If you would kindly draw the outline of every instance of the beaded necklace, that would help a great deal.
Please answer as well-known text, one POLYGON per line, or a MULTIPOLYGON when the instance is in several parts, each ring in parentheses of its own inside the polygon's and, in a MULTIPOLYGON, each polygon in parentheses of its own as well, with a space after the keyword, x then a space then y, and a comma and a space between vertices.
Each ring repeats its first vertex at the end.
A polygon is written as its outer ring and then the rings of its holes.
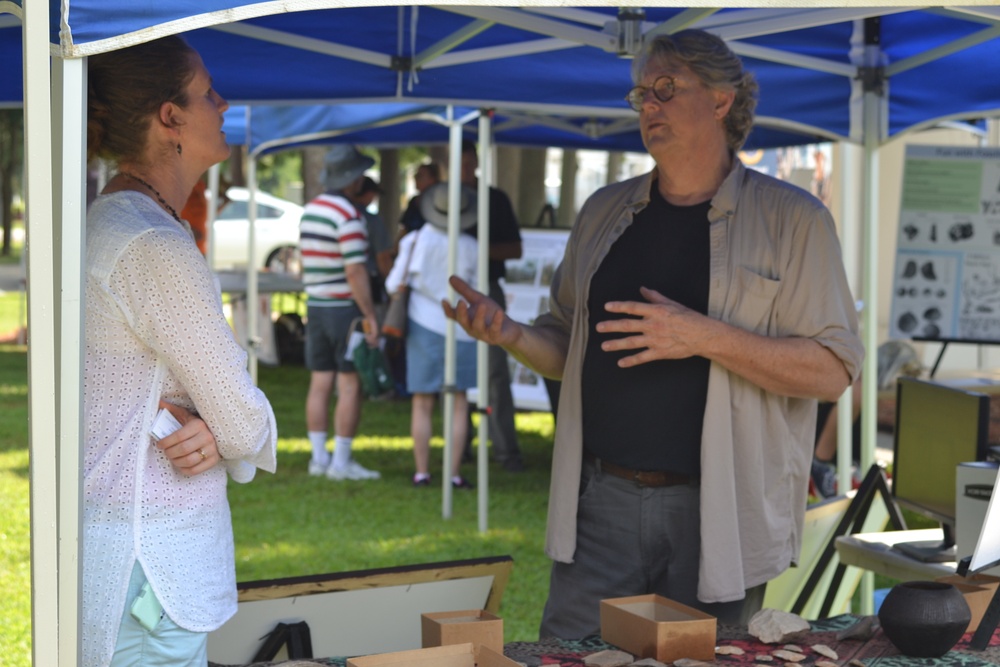
POLYGON ((121 171, 120 174, 141 184, 150 190, 155 195, 159 202, 171 215, 177 222, 183 224, 175 209, 171 206, 153 186, 146 181, 134 175, 127 172, 121 171))

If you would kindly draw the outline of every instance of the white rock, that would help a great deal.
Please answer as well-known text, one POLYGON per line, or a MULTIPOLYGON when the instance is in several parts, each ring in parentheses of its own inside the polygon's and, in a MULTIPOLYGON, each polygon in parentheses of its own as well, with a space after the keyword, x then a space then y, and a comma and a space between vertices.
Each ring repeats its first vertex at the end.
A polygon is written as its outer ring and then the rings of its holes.
POLYGON ((666 664, 653 658, 645 658, 636 662, 632 663, 631 667, 666 667, 666 664))
POLYGON ((773 661, 773 656, 766 654, 757 654, 754 659, 759 662, 769 662, 773 661))
POLYGON ((817 667, 841 667, 838 663, 827 660, 818 660, 813 664, 817 667))
POLYGON ((583 657, 584 664, 590 667, 624 667, 631 664, 634 660, 634 656, 623 651, 615 650, 605 650, 583 657))
POLYGON ((689 658, 680 658, 672 662, 675 667, 710 667, 711 663, 689 658))
POLYGON ((766 608, 757 612, 750 620, 748 626, 749 633, 761 641, 770 644, 784 643, 811 630, 809 623, 797 615, 774 609, 766 608))
POLYGON ((806 656, 804 654, 793 651, 784 650, 783 648, 772 652, 773 656, 783 660, 796 663, 804 660, 806 656))
POLYGON ((839 659, 839 656, 835 650, 824 644, 816 644, 811 646, 811 649, 815 652, 834 661, 839 659))
POLYGON ((745 651, 737 646, 725 645, 715 647, 715 653, 719 655, 744 655, 745 651))
POLYGON ((799 653, 804 653, 803 649, 799 646, 795 644, 785 644, 782 648, 789 651, 793 651, 799 653))

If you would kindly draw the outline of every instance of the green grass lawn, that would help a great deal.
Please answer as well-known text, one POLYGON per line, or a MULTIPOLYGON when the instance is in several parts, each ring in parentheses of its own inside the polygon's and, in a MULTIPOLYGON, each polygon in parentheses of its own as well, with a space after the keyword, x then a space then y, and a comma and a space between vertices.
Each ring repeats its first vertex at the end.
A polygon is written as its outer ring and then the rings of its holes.
MULTIPOLYGON (((553 423, 549 413, 521 413, 516 420, 528 471, 514 475, 493 464, 490 470, 489 531, 479 533, 475 491, 454 492, 452 518, 442 519, 441 485, 414 489, 409 481, 413 470, 408 401, 367 402, 354 449, 359 460, 382 473, 381 481, 338 483, 306 475, 310 449, 305 431, 303 407, 309 376, 303 368, 260 368, 260 384, 273 404, 279 428, 278 473, 261 473, 249 485, 229 485, 235 535, 238 580, 245 581, 501 555, 513 556, 514 568, 500 607, 507 641, 535 640, 547 587, 549 560, 542 554, 553 423)), ((27 424, 27 357, 24 346, 0 345, 0 505, 0 591, 0 646, 6 667, 30 666, 30 580, 27 424)), ((443 439, 432 440, 432 466, 440 471, 443 439)), ((2 314, 12 295, 0 295, 0 330, 7 324, 2 314)), ((463 471, 472 480, 477 475, 473 464, 463 471)), ((441 434, 440 414, 434 428, 441 434)))
MULTIPOLYGON (((516 421, 528 471, 515 475, 491 465, 488 533, 478 532, 476 492, 454 493, 452 518, 443 520, 439 484, 415 490, 410 484, 413 465, 409 436, 409 403, 405 401, 367 402, 355 447, 357 458, 366 466, 382 471, 381 481, 337 483, 306 475, 310 451, 304 424, 303 406, 309 377, 304 368, 260 368, 260 384, 273 404, 279 428, 278 473, 262 473, 249 485, 229 485, 236 541, 237 579, 247 581, 501 555, 513 556, 514 568, 501 605, 506 641, 535 640, 547 589, 549 560, 542 554, 553 424, 550 414, 521 413, 516 421)), ((0 620, 0 654, 6 667, 30 667, 30 577, 28 488, 27 357, 24 346, 0 345, 0 507, 0 620)), ((0 333, 16 326, 18 294, 0 294, 0 333)), ((441 437, 432 441, 434 470, 441 470, 441 437)), ((876 589, 891 586, 894 581, 876 576, 876 589)), ((464 473, 475 480, 475 468, 469 464, 464 473)), ((440 414, 434 432, 441 433, 440 414)))

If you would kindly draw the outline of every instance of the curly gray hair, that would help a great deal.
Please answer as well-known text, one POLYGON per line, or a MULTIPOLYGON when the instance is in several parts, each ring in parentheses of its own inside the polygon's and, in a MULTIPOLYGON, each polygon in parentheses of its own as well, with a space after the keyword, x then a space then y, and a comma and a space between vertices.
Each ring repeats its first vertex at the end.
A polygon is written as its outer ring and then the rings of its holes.
POLYGON ((744 70, 742 62, 720 37, 701 30, 689 29, 670 35, 661 35, 645 43, 632 64, 632 77, 634 82, 638 83, 647 65, 652 62, 673 62, 685 65, 709 88, 735 93, 735 99, 725 119, 728 146, 735 152, 742 147, 752 128, 757 101, 758 85, 752 74, 744 70))

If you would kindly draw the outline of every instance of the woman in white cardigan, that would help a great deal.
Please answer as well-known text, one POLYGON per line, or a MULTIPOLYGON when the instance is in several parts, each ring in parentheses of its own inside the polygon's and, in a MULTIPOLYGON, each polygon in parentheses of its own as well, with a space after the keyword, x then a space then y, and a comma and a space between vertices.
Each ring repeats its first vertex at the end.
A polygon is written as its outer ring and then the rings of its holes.
POLYGON ((206 665, 207 635, 235 614, 237 604, 233 536, 226 490, 228 476, 239 482, 250 482, 257 468, 275 471, 277 427, 269 403, 246 372, 246 353, 235 340, 225 318, 213 276, 196 245, 189 225, 178 214, 204 170, 230 155, 222 127, 226 101, 219 96, 199 55, 179 37, 173 36, 88 58, 88 153, 112 161, 118 170, 88 210, 87 233, 84 400, 83 659, 85 667, 129 665, 206 665), (168 410, 180 427, 150 435, 159 410, 168 410))
MULTIPOLYGON (((456 327, 457 350, 455 387, 444 387, 444 361, 446 321, 441 305, 448 292, 448 184, 444 182, 433 186, 421 195, 421 213, 427 222, 420 228, 405 235, 400 241, 399 254, 386 282, 387 292, 394 293, 404 285, 409 287, 408 321, 406 337, 407 389, 412 395, 411 434, 414 441, 415 474, 412 483, 417 487, 430 485, 429 458, 432 417, 436 394, 449 389, 454 392, 453 441, 460 445, 453 447, 451 471, 454 488, 473 489, 473 485, 460 475, 460 463, 468 429, 468 404, 466 391, 476 383, 476 344, 460 327, 456 327)), ((463 231, 458 238, 456 274, 471 282, 475 281, 477 269, 477 241, 465 232, 476 223, 476 194, 463 186, 460 203, 460 226, 463 231)))

